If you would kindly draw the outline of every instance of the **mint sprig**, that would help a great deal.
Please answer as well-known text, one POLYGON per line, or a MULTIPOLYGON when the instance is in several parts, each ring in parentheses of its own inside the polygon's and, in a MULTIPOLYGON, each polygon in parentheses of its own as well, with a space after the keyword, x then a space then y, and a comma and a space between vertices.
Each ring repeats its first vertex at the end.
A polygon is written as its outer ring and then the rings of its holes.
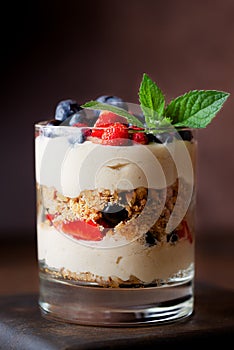
POLYGON ((230 94, 226 92, 211 90, 195 90, 187 93, 174 99, 165 107, 165 98, 161 90, 157 86, 149 77, 148 75, 144 74, 139 91, 139 98, 142 110, 145 116, 146 123, 148 127, 157 127, 163 124, 165 120, 170 120, 171 124, 176 127, 203 128, 207 126, 220 110, 230 94))
POLYGON ((120 116, 125 117, 128 121, 130 123, 134 125, 139 127, 143 127, 143 124, 133 115, 129 113, 124 109, 108 104, 102 103, 95 101, 89 101, 81 106, 82 108, 94 110, 104 110, 112 112, 120 116))
POLYGON ((169 105, 166 105, 164 94, 152 79, 144 72, 139 91, 139 100, 142 111, 145 117, 145 125, 137 118, 123 109, 118 107, 96 101, 90 101, 81 106, 83 108, 97 110, 106 110, 126 118, 130 124, 140 127, 145 127, 149 129, 160 129, 171 126, 178 128, 182 127, 195 128, 204 128, 208 125, 221 109, 230 94, 224 91, 210 90, 193 90, 170 101, 169 105))

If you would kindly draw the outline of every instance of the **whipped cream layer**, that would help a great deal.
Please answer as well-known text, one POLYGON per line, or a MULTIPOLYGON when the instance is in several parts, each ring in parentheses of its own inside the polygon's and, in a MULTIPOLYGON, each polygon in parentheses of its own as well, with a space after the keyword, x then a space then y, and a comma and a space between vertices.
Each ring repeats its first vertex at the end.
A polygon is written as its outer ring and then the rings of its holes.
POLYGON ((92 143, 90 140, 83 143, 70 144, 68 136, 60 136, 51 138, 40 135, 35 139, 36 159, 36 180, 39 184, 55 188, 65 196, 73 198, 78 196, 82 190, 93 189, 128 190, 134 189, 138 187, 143 187, 160 189, 172 185, 178 177, 183 177, 187 183, 192 185, 194 180, 194 175, 195 144, 186 141, 176 140, 167 144, 152 143, 147 145, 136 144, 129 146, 110 146, 92 143))
POLYGON ((106 249, 85 246, 74 242, 73 240, 60 233, 54 228, 42 224, 38 224, 38 259, 45 262, 48 267, 53 269, 64 269, 77 274, 85 273, 89 273, 107 280, 111 277, 117 277, 124 281, 129 280, 133 275, 144 283, 150 283, 156 279, 167 279, 183 270, 187 269, 192 265, 194 258, 194 245, 187 240, 182 240, 174 245, 167 244, 148 247, 137 241, 132 242, 124 246, 106 249))

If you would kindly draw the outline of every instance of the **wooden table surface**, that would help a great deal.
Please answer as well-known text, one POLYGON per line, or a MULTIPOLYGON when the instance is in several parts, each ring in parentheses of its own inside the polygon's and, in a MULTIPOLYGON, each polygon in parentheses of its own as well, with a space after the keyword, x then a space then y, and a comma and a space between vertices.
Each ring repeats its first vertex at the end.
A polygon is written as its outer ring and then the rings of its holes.
POLYGON ((186 320, 173 324, 131 328, 113 328, 81 326, 50 321, 43 318, 40 313, 38 306, 38 277, 36 255, 36 245, 33 239, 29 241, 0 242, 0 349, 7 350, 29 350, 96 349, 121 349, 131 347, 155 349, 157 345, 169 346, 196 345, 207 343, 211 344, 222 345, 233 338, 234 332, 234 235, 222 233, 222 237, 210 233, 203 236, 198 236, 196 246, 195 313, 186 320))

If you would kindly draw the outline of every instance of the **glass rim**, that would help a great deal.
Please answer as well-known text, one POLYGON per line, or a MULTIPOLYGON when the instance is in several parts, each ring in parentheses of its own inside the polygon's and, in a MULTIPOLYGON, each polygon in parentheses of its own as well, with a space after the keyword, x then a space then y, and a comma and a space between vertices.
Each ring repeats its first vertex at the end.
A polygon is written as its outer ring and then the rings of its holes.
MULTIPOLYGON (((42 120, 44 121, 35 122, 34 124, 34 128, 46 129, 48 128, 53 130, 60 129, 66 131, 70 129, 73 133, 76 130, 88 129, 93 130, 93 129, 98 130, 102 130, 107 128, 111 126, 110 125, 102 126, 88 126, 90 125, 85 126, 65 125, 52 125, 44 124, 49 122, 49 120, 42 120)), ((194 132, 198 130, 198 128, 192 127, 188 127, 184 126, 176 127, 172 124, 167 126, 161 127, 145 127, 139 128, 132 125, 127 126, 128 130, 132 130, 138 132, 149 132, 149 133, 153 131, 172 132, 172 133, 180 131, 194 131, 194 132)))

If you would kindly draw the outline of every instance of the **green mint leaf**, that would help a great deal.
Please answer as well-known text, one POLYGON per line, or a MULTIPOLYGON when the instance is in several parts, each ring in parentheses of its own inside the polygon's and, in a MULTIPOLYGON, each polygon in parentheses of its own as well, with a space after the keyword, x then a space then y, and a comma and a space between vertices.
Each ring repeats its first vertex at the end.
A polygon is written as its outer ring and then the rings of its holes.
POLYGON ((81 106, 82 108, 94 110, 104 110, 112 112, 127 119, 129 123, 135 125, 139 127, 144 127, 142 123, 133 115, 129 113, 125 110, 121 108, 111 105, 94 101, 90 101, 81 106))
POLYGON ((139 99, 141 107, 142 110, 145 116, 146 123, 148 127, 155 127, 156 125, 162 118, 161 118, 164 112, 165 100, 164 96, 162 92, 156 84, 152 81, 148 75, 144 73, 143 76, 139 91, 139 99))
POLYGON ((183 95, 178 97, 170 102, 166 109, 165 113, 166 117, 170 117, 172 120, 172 124, 176 127, 204 128, 207 126, 220 110, 230 94, 226 92, 211 90, 193 90, 183 95))

